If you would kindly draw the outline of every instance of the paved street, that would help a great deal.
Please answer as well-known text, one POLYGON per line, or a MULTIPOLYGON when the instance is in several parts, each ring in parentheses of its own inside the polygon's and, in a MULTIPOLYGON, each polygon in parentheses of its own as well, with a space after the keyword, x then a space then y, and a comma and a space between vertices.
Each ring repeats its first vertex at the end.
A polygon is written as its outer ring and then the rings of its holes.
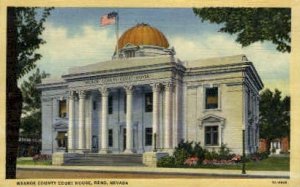
POLYGON ((17 167, 17 178, 21 179, 30 178, 280 178, 289 179, 289 172, 285 171, 247 171, 247 175, 242 175, 240 170, 230 170, 208 169, 174 168, 162 168, 140 167, 130 167, 94 166, 93 167, 89 166, 37 166, 23 165, 17 167))
MULTIPOLYGON (((138 179, 145 178, 143 179, 155 178, 159 179, 160 178, 225 178, 220 176, 200 175, 193 175, 171 174, 167 174, 151 173, 153 174, 133 173, 103 172, 81 171, 46 171, 30 170, 18 169, 17 172, 17 179, 36 179, 45 178, 43 179, 50 178, 67 178, 71 179, 86 178, 104 178, 125 179, 138 179)), ((228 178, 243 178, 238 176, 237 176, 234 176, 230 177, 225 177, 228 178)))

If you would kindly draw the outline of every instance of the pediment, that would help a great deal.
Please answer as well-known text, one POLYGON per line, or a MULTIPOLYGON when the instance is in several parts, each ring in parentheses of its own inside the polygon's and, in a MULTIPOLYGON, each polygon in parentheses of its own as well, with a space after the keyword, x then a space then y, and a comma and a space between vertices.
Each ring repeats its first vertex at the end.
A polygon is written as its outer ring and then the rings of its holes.
POLYGON ((213 115, 207 115, 205 116, 199 120, 203 123, 213 123, 222 122, 222 124, 225 120, 225 118, 219 116, 213 115))

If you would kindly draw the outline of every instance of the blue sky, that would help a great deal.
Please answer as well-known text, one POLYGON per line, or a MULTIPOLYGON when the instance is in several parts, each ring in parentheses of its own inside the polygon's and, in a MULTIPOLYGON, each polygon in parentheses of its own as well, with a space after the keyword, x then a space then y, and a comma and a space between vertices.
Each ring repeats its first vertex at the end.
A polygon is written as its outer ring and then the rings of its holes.
MULTIPOLYGON (((133 8, 118 9, 120 17, 120 35, 129 28, 139 23, 147 23, 157 28, 165 34, 171 46, 175 48, 177 58, 186 61, 204 58, 216 57, 240 54, 246 54, 249 60, 253 62, 264 83, 266 88, 278 88, 285 94, 289 95, 289 54, 276 51, 275 46, 269 42, 257 43, 245 48, 235 42, 235 37, 224 33, 217 32, 221 25, 219 25, 203 22, 193 14, 192 9, 156 8, 158 9, 133 8)), ((102 8, 55 8, 52 12, 46 23, 46 27, 42 37, 48 42, 40 47, 39 52, 44 56, 37 64, 39 68, 51 74, 51 77, 57 77, 68 72, 68 68, 75 66, 85 65, 111 59, 116 41, 114 26, 100 27, 99 21, 101 16, 112 11, 116 11, 116 9, 102 8)))

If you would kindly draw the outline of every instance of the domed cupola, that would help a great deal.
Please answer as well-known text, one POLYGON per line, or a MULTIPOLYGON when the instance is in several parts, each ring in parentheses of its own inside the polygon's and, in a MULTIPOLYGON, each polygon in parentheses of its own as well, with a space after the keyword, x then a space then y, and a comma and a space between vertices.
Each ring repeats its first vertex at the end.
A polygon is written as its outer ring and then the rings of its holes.
MULTIPOLYGON (((144 23, 140 23, 129 29, 122 34, 118 41, 119 58, 123 58, 140 57, 147 56, 170 55, 176 54, 173 48, 169 49, 169 44, 167 39, 163 33, 157 29, 149 25, 144 23)), ((115 53, 113 58, 116 58, 116 51, 115 53)))

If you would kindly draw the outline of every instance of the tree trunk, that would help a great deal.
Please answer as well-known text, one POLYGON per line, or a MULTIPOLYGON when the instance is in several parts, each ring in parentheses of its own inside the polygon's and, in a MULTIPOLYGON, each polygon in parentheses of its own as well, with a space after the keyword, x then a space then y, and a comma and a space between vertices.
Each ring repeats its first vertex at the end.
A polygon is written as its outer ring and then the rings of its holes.
POLYGON ((20 90, 17 85, 17 77, 16 73, 17 63, 17 29, 15 25, 16 15, 16 9, 11 7, 7 9, 7 62, 6 93, 6 179, 16 179, 16 163, 18 148, 19 130, 20 122, 22 107, 22 95, 20 90))

